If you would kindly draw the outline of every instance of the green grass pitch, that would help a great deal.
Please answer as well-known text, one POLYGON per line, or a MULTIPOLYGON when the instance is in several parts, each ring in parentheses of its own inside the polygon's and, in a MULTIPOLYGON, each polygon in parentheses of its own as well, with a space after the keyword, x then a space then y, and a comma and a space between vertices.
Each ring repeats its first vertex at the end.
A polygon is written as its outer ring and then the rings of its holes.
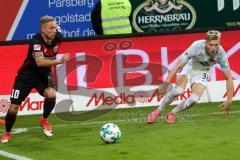
MULTIPOLYGON (((38 122, 40 115, 30 116, 19 116, 14 127, 15 128, 27 128, 27 132, 12 135, 8 144, 0 144, 0 150, 37 160, 49 159, 54 160, 104 160, 108 159, 121 160, 145 160, 149 159, 154 160, 235 160, 240 157, 240 102, 233 102, 231 112, 227 115, 220 113, 218 109, 219 103, 212 103, 196 104, 191 111, 185 111, 177 115, 176 123, 172 124, 166 124, 165 119, 165 114, 173 107, 168 107, 156 123, 150 124, 146 124, 146 117, 148 113, 152 111, 155 107, 127 109, 121 109, 112 111, 100 117, 85 122, 73 121, 65 121, 52 114, 49 120, 53 128, 54 136, 49 138, 44 136, 38 122), (101 141, 99 134, 100 127, 107 122, 114 122, 120 127, 122 134, 121 140, 114 144, 107 144, 101 141)), ((9 159, 0 155, 0 160, 9 159)), ((4 132, 4 126, 0 126, 1 131, 4 132)))

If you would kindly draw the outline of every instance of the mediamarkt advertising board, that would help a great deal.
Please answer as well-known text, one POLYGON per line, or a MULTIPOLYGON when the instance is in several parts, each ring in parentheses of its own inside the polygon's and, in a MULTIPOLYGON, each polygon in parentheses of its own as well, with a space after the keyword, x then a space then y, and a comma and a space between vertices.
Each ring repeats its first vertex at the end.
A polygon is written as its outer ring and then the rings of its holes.
MULTIPOLYGON (((190 33, 186 34, 166 35, 108 39, 100 40, 91 40, 64 42, 60 48, 60 52, 56 58, 60 58, 65 53, 71 53, 71 60, 66 63, 56 67, 56 77, 58 93, 56 111, 80 111, 96 109, 119 108, 151 106, 159 105, 162 99, 160 86, 166 77, 169 70, 171 70, 181 54, 193 41, 205 38, 205 33, 190 33), (69 107, 58 107, 63 105, 69 107)), ((1 115, 5 115, 14 80, 15 74, 25 58, 27 53, 28 44, 20 45, 0 46, 0 72, 1 88, 0 86, 1 115)), ((228 57, 235 85, 234 96, 234 100, 240 100, 240 70, 239 66, 240 50, 240 30, 233 30, 231 31, 223 31, 221 43, 225 50, 228 57)), ((211 71, 211 81, 207 84, 207 89, 199 102, 213 102, 224 101, 226 97, 226 92, 225 79, 218 64, 211 71)), ((41 113, 44 99, 34 90, 21 106, 19 114, 37 114, 41 113)), ((189 85, 184 93, 176 99, 173 104, 176 104, 183 100, 188 98, 191 92, 189 85)), ((172 82, 174 84, 175 78, 172 82)))

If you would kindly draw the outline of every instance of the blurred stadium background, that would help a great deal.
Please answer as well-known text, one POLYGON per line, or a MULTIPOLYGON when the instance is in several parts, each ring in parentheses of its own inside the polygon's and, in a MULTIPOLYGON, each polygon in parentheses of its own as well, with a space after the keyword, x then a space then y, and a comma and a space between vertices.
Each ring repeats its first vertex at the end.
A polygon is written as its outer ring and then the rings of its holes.
MULTIPOLYGON (((66 39, 60 49, 59 57, 64 53, 71 53, 72 57, 71 62, 57 67, 56 72, 56 77, 58 84, 58 91, 57 104, 53 114, 50 119, 54 132, 54 138, 45 138, 38 125, 38 120, 42 112, 43 98, 33 90, 27 99, 20 107, 19 116, 15 126, 15 134, 9 144, 0 144, 0 159, 8 159, 7 153, 13 155, 12 159, 104 159, 108 158, 121 159, 201 159, 237 159, 239 155, 239 128, 240 72, 239 64, 240 52, 240 0, 185 0, 178 1, 183 6, 181 10, 176 11, 172 10, 164 15, 152 10, 151 15, 144 11, 145 6, 150 6, 158 1, 131 0, 133 11, 133 27, 134 33, 130 35, 96 36, 91 25, 90 13, 98 0, 71 0, 67 3, 62 0, 44 0, 40 1, 28 0, 5 0, 0 2, 0 19, 2 23, 0 27, 0 116, 4 117, 7 111, 12 87, 17 70, 26 56, 28 47, 27 42, 39 29, 39 18, 44 15, 53 15, 61 27, 66 39), (167 71, 171 69, 182 52, 194 41, 198 39, 204 39, 205 31, 216 28, 222 32, 222 45, 226 51, 230 63, 235 86, 233 107, 229 115, 224 115, 218 111, 218 106, 225 98, 226 91, 224 77, 218 66, 211 70, 211 80, 206 91, 198 104, 192 109, 178 115, 176 124, 166 125, 164 114, 154 125, 146 125, 146 115, 161 102, 159 86, 166 76, 167 71), (99 136, 99 129, 106 122, 116 122, 122 131, 122 138, 120 142, 112 145, 103 144, 99 136), (159 22, 156 17, 177 14, 186 16, 187 18, 159 22), (139 71, 144 71, 149 74, 143 74, 139 71), (134 72, 129 73, 125 70, 134 72)), ((188 98, 191 91, 189 86, 185 92, 174 101, 173 106, 182 100, 188 98)), ((1 131, 4 132, 4 126, 0 126, 1 131)))

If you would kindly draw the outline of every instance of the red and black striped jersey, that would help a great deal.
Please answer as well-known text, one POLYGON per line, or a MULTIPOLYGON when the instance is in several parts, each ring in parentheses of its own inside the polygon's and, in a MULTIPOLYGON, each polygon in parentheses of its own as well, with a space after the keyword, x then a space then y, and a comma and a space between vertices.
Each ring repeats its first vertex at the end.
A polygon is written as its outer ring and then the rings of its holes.
POLYGON ((18 71, 18 74, 20 74, 23 72, 28 72, 35 73, 41 76, 42 75, 44 76, 49 75, 51 69, 49 68, 51 67, 38 67, 35 61, 34 56, 35 53, 39 52, 43 53, 44 57, 46 58, 55 59, 59 49, 59 47, 63 39, 63 36, 61 32, 57 32, 55 39, 53 39, 51 44, 49 45, 46 43, 40 33, 36 34, 30 41, 29 44, 28 53, 26 58, 24 62, 18 71))

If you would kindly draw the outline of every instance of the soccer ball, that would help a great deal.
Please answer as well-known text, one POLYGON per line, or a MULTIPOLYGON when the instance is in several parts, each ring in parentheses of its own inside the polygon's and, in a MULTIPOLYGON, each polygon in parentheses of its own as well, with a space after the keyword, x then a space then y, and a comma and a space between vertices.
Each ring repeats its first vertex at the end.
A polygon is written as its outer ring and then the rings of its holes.
POLYGON ((121 132, 118 126, 114 123, 107 123, 103 125, 100 130, 100 136, 103 141, 107 143, 114 143, 120 140, 121 134, 121 132))

